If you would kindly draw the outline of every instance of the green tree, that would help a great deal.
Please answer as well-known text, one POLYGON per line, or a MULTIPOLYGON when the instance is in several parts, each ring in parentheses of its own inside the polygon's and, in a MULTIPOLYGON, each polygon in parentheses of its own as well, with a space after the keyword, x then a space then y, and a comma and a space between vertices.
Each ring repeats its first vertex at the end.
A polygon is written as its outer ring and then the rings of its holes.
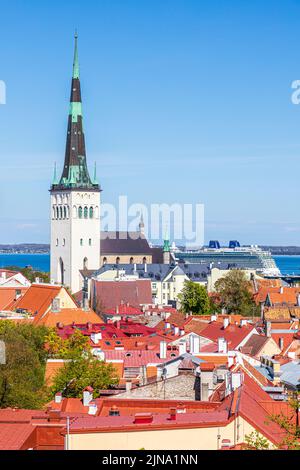
POLYGON ((267 450, 270 448, 268 440, 263 436, 256 430, 245 436, 245 445, 243 446, 244 450, 267 450))
POLYGON ((284 436, 280 444, 279 448, 283 449, 292 450, 300 450, 300 426, 299 421, 300 401, 299 403, 300 396, 299 392, 294 392, 288 401, 290 412, 286 414, 282 413, 275 415, 274 414, 270 416, 270 421, 271 421, 279 425, 283 432, 284 436))
POLYGON ((70 360, 64 364, 64 367, 59 370, 54 379, 53 385, 51 388, 52 397, 58 392, 62 392, 65 397, 81 398, 83 390, 88 386, 91 386, 94 390, 94 397, 98 397, 101 389, 106 389, 118 382, 115 369, 111 363, 107 364, 95 358, 90 353, 86 356, 70 360))
POLYGON ((31 282, 35 282, 35 279, 38 278, 43 282, 45 283, 49 283, 50 281, 50 276, 49 272, 44 272, 35 270, 30 267, 26 267, 22 268, 17 266, 7 266, 3 269, 5 269, 13 271, 20 272, 31 282))
POLYGON ((51 329, 45 338, 46 348, 50 357, 65 359, 75 359, 90 351, 89 341, 88 337, 83 335, 81 331, 77 329, 75 329, 73 334, 67 339, 63 339, 56 333, 55 329, 51 329))
POLYGON ((228 314, 232 313, 247 316, 255 316, 259 315, 259 310, 253 299, 251 291, 251 283, 247 279, 245 273, 241 270, 231 270, 224 276, 215 282, 215 288, 220 300, 220 306, 225 309, 228 314))
POLYGON ((18 328, 8 328, 5 333, 0 335, 0 339, 5 342, 6 352, 6 363, 0 365, 0 408, 10 407, 31 408, 38 408, 43 405, 46 398, 44 384, 45 362, 41 360, 42 354, 31 345, 30 340, 26 340, 18 328))
POLYGON ((197 283, 190 281, 185 281, 184 286, 181 292, 178 296, 181 304, 181 309, 186 313, 191 312, 196 315, 206 315, 211 313, 212 306, 207 291, 205 287, 197 283))

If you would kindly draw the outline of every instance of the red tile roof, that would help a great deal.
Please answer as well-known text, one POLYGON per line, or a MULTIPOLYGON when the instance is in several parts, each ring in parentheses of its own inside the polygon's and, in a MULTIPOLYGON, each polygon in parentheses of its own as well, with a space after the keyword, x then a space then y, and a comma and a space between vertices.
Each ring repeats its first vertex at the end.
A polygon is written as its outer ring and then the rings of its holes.
POLYGON ((16 295, 17 291, 20 291, 22 296, 25 294, 29 287, 25 287, 21 286, 16 288, 17 287, 5 287, 0 286, 0 310, 10 310, 10 305, 16 301, 16 295))
POLYGON ((240 344, 255 328, 249 324, 245 325, 241 327, 236 325, 231 324, 224 329, 222 324, 218 322, 211 322, 206 328, 202 330, 201 335, 203 337, 205 337, 213 341, 217 341, 219 337, 223 337, 227 340, 229 349, 236 349, 240 344))
POLYGON ((93 283, 91 291, 93 297, 93 301, 92 305, 98 304, 96 311, 100 310, 102 312, 108 309, 113 309, 122 303, 128 303, 134 307, 138 307, 142 304, 152 304, 152 299, 151 280, 117 281, 97 281, 93 280, 92 283, 93 283), (96 303, 94 297, 95 293, 94 288, 96 292, 96 303))
POLYGON ((120 304, 113 308, 108 309, 104 309, 103 313, 107 315, 112 315, 128 316, 139 315, 143 315, 144 313, 140 308, 134 307, 128 304, 120 303, 122 304, 120 304))
POLYGON ((57 286, 44 284, 34 284, 26 291, 25 295, 17 300, 14 305, 14 309, 22 309, 27 311, 28 313, 36 315, 38 319, 48 310, 51 305, 52 301, 59 293, 62 288, 61 286, 57 286))

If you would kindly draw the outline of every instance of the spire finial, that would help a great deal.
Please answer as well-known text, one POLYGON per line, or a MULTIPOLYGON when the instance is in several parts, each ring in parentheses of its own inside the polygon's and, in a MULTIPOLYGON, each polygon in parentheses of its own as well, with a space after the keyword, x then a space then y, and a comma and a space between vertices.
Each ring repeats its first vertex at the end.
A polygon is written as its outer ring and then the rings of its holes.
POLYGON ((57 168, 56 163, 55 161, 54 166, 53 178, 53 182, 54 186, 56 184, 58 184, 57 175, 57 168))
POLYGON ((75 33, 74 37, 75 41, 74 53, 73 70, 73 78, 78 79, 79 77, 79 70, 78 51, 78 47, 77 43, 78 37, 77 29, 75 29, 75 33))
POLYGON ((97 169, 96 160, 94 163, 94 171, 93 180, 93 184, 97 184, 97 169))

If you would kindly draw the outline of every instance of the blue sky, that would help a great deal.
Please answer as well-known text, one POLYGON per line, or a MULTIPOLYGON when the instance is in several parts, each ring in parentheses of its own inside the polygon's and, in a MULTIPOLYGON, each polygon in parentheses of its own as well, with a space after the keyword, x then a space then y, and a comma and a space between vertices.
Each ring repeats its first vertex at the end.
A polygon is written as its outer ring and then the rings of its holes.
POLYGON ((242 2, 238 0, 163 0, 31 1, 1 0, 0 77, 7 85, 7 105, 0 105, 0 243, 29 242, 49 242, 49 190, 55 160, 60 170, 63 164, 73 50, 73 29, 78 28, 84 120, 88 160, 91 168, 96 160, 98 174, 103 190, 103 202, 116 203, 118 195, 128 195, 129 203, 205 203, 205 239, 238 239, 243 243, 282 244, 300 244, 299 176, 300 172, 300 107, 291 103, 291 82, 300 78, 300 0, 242 2))

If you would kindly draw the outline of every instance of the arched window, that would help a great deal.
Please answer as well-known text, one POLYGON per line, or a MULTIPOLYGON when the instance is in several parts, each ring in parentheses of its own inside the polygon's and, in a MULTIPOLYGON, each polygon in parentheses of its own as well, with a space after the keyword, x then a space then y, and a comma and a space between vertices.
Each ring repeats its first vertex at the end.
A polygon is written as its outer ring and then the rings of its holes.
POLYGON ((134 260, 132 256, 130 259, 130 264, 134 264, 133 263, 134 260))
POLYGON ((83 210, 81 206, 79 206, 78 211, 78 216, 81 220, 83 214, 83 210))
POLYGON ((94 216, 94 211, 93 207, 90 207, 89 210, 89 218, 91 218, 91 220, 94 216))
POLYGON ((63 216, 65 220, 67 217, 67 211, 66 206, 64 206, 63 211, 63 216))
POLYGON ((58 237, 56 240, 56 246, 58 246, 59 242, 58 237))
POLYGON ((93 245, 92 244, 92 240, 93 239, 89 238, 89 246, 93 245))
POLYGON ((107 259, 105 256, 103 259, 103 264, 106 264, 107 263, 107 259))
POLYGON ((58 270, 59 282, 60 284, 64 284, 64 264, 62 258, 60 258, 58 264, 58 270))
POLYGON ((63 238, 63 241, 62 245, 65 246, 65 238, 63 238))
POLYGON ((77 216, 77 209, 75 205, 73 207, 73 217, 76 218, 77 216))
POLYGON ((80 242, 80 246, 83 246, 83 239, 81 237, 80 242))
POLYGON ((143 257, 143 263, 144 265, 147 261, 146 257, 143 257))
POLYGON ((63 217, 63 211, 62 206, 60 206, 59 211, 60 219, 64 218, 63 217))
POLYGON ((56 207, 56 219, 59 219, 59 209, 60 208, 56 207))
POLYGON ((84 209, 84 218, 87 219, 88 217, 88 207, 85 206, 84 209))
POLYGON ((120 262, 120 257, 117 257, 116 260, 116 264, 119 264, 120 262))
POLYGON ((55 219, 56 215, 55 205, 54 207, 53 205, 53 219, 55 219))
POLYGON ((83 261, 83 268, 84 270, 88 269, 88 260, 86 256, 83 261))

